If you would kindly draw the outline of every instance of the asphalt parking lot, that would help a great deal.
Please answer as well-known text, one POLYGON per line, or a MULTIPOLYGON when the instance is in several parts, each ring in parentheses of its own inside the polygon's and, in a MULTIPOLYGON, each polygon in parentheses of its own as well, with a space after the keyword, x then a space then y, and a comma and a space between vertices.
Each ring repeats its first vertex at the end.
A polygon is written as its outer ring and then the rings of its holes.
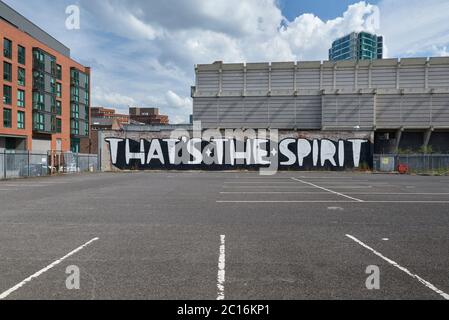
POLYGON ((449 177, 435 177, 361 174, 355 173, 283 172, 273 176, 261 176, 255 172, 136 172, 132 173, 106 173, 20 180, 0 181, 0 299, 227 299, 449 299, 449 177), (71 290, 66 288, 67 269, 70 265, 80 269, 80 289, 71 290), (367 290, 368 266, 377 266, 379 271, 379 289, 367 290))

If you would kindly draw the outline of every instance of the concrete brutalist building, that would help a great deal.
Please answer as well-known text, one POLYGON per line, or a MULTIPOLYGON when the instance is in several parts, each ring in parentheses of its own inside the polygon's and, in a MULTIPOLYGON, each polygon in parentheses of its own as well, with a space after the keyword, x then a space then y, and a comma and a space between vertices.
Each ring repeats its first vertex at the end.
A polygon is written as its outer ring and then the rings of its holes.
POLYGON ((429 58, 386 59, 370 61, 312 62, 243 63, 229 64, 218 62, 196 66, 196 84, 192 87, 193 107, 193 120, 201 121, 203 129, 212 128, 276 128, 283 132, 302 132, 306 134, 332 134, 337 139, 342 134, 368 132, 374 139, 374 153, 392 153, 400 149, 417 150, 425 146, 431 146, 434 152, 449 153, 449 57, 429 58))

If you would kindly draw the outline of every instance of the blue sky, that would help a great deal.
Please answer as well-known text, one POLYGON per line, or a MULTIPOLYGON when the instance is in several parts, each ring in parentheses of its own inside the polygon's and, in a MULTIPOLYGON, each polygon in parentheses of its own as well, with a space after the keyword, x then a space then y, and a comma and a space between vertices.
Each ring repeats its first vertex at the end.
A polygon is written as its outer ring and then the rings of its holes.
POLYGON ((70 48, 74 59, 92 68, 92 105, 116 108, 121 112, 126 112, 129 105, 137 106, 160 107, 162 113, 168 114, 173 123, 186 122, 192 111, 192 100, 190 96, 190 86, 194 84, 194 65, 216 61, 235 62, 326 60, 329 47, 334 39, 354 31, 371 31, 385 36, 385 50, 387 57, 449 56, 449 0, 382 0, 362 1, 340 0, 126 0, 3 0, 70 48), (81 11, 81 30, 66 30, 66 6, 77 4, 81 11))
MULTIPOLYGON (((279 6, 281 9, 283 14, 289 21, 293 21, 297 17, 305 13, 313 13, 319 17, 323 20, 330 20, 342 15, 347 9, 349 5, 350 5, 356 2, 353 0, 325 0, 321 1, 313 0, 279 0, 279 6)), ((378 4, 379 0, 373 0, 368 2, 374 4, 378 4)))

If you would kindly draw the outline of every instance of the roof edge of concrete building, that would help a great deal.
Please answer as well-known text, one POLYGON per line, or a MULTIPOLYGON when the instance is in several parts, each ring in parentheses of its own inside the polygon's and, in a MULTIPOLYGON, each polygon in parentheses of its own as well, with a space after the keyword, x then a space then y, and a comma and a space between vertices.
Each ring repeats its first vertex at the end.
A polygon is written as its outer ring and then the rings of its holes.
POLYGON ((320 131, 367 130, 381 134, 388 132, 390 137, 398 136, 399 143, 378 147, 379 150, 392 151, 410 146, 416 149, 430 143, 449 153, 449 143, 443 143, 442 135, 449 142, 449 57, 412 58, 347 61, 306 61, 242 63, 223 63, 199 64, 195 66, 196 80, 192 88, 193 108, 193 121, 200 121, 204 129, 213 128, 275 128, 281 130, 320 131), (400 129, 402 134, 397 134, 400 129))
POLYGON ((225 63, 221 62, 220 64, 214 63, 206 64, 208 63, 195 64, 193 68, 197 71, 240 70, 246 67, 248 70, 266 68, 271 67, 275 69, 287 69, 294 66, 298 68, 315 68, 321 66, 326 67, 333 66, 340 67, 363 66, 394 66, 398 64, 403 65, 421 65, 430 64, 434 65, 449 64, 449 57, 441 56, 443 57, 418 57, 396 58, 388 58, 372 60, 341 60, 337 61, 323 60, 308 60, 288 61, 282 62, 278 61, 268 62, 248 62, 234 63, 236 62, 225 63))

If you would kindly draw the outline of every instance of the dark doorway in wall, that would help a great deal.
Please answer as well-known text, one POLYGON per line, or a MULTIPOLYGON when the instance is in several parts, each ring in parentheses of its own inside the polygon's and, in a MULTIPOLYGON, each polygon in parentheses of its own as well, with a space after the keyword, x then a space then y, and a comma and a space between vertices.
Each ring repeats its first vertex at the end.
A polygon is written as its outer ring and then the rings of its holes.
POLYGON ((441 153, 448 154, 449 152, 449 132, 442 132, 436 131, 432 133, 429 143, 429 147, 432 151, 434 153, 441 153))
POLYGON ((424 142, 424 132, 410 132, 404 131, 402 134, 399 146, 399 150, 407 153, 414 152, 418 152, 422 149, 424 142))
POLYGON ((375 154, 390 154, 395 153, 396 143, 396 132, 392 131, 382 131, 378 132, 375 132, 375 136, 374 151, 375 154))
POLYGON ((5 148, 6 150, 19 151, 25 151, 26 149, 26 139, 24 138, 9 137, 5 137, 4 139, 5 144, 5 148))

